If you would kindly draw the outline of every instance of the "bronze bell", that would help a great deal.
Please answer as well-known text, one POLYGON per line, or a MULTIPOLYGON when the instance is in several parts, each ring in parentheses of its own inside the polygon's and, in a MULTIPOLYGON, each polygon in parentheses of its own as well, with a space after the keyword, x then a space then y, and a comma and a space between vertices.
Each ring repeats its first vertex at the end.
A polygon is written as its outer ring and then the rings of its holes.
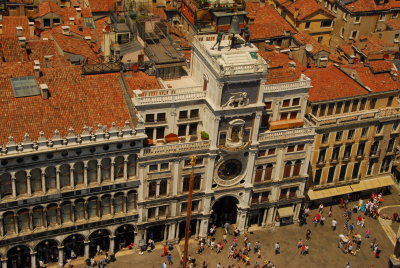
POLYGON ((241 32, 241 30, 239 26, 239 17, 236 15, 235 14, 232 18, 231 25, 230 23, 229 31, 227 31, 231 34, 240 34, 241 32))

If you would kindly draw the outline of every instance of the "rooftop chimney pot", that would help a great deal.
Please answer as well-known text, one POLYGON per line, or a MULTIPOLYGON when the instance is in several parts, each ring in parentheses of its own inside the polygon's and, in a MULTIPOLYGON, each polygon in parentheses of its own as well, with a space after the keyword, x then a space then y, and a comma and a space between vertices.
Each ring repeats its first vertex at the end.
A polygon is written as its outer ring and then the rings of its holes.
POLYGON ((35 77, 38 78, 40 77, 40 66, 34 66, 35 77))
POLYGON ((18 37, 22 37, 23 29, 23 27, 22 26, 18 26, 16 27, 17 35, 18 37))
POLYGON ((41 94, 43 99, 48 99, 50 96, 50 94, 47 84, 40 84, 39 88, 40 87, 41 94))
POLYGON ((21 48, 25 48, 26 46, 26 37, 18 37, 18 40, 21 48))

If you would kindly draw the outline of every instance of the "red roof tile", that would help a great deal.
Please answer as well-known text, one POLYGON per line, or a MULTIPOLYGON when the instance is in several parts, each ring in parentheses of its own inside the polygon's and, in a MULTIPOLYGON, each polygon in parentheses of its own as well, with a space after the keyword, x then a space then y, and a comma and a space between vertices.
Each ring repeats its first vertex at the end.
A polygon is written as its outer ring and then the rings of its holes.
POLYGON ((125 80, 129 90, 129 94, 133 97, 133 90, 147 90, 160 89, 161 87, 156 77, 155 76, 151 76, 143 72, 139 71, 140 72, 129 72, 129 73, 125 75, 125 80))
POLYGON ((36 18, 41 17, 51 12, 57 14, 61 16, 62 14, 61 8, 54 2, 49 2, 49 1, 47 2, 43 2, 39 5, 38 12, 31 17, 36 18))
POLYGON ((396 0, 388 0, 387 3, 381 4, 376 4, 375 0, 358 0, 356 1, 345 5, 345 8, 352 12, 358 12, 377 11, 388 10, 400 7, 400 2, 396 0))
POLYGON ((399 47, 396 45, 392 44, 371 36, 371 37, 366 38, 362 37, 360 39, 356 39, 353 45, 355 47, 364 54, 368 57, 372 56, 373 55, 382 55, 386 54, 391 55, 389 54, 394 54, 399 51, 399 47))
POLYGON ((118 0, 89 0, 90 7, 93 13, 94 12, 102 12, 113 11, 114 9, 114 4, 117 3, 118 0))
POLYGON ((6 35, 16 36, 17 32, 16 27, 17 27, 21 26, 23 29, 22 36, 26 37, 28 39, 30 38, 29 21, 27 17, 25 16, 4 16, 2 21, 0 24, 4 25, 3 26, 3 36, 6 35))
POLYGON ((368 62, 368 64, 373 72, 374 73, 386 72, 390 72, 394 67, 392 62, 384 60, 378 60, 376 61, 372 61, 368 62))
POLYGON ((325 68, 313 68, 307 69, 304 73, 307 77, 311 78, 311 82, 312 86, 309 91, 309 101, 314 102, 325 101, 339 99, 368 94, 368 91, 336 67, 334 66, 330 66, 325 68))
POLYGON ((85 125, 93 127, 99 124, 110 126, 112 122, 123 127, 124 121, 130 119, 129 113, 124 101, 123 94, 118 81, 119 73, 82 76, 80 66, 72 66, 60 59, 55 59, 50 68, 40 66, 44 76, 36 80, 38 84, 44 83, 48 85, 51 96, 47 101, 38 96, 15 98, 9 78, 33 75, 33 63, 0 63, 0 82, 3 86, 0 92, 0 101, 2 109, 2 116, 0 120, 0 144, 6 144, 8 136, 13 136, 17 143, 21 141, 25 133, 29 134, 32 140, 37 139, 40 131, 44 131, 46 137, 51 138, 55 130, 59 130, 61 135, 66 135, 70 126, 79 134, 85 125), (57 60, 61 61, 58 65, 57 60))
POLYGON ((303 20, 319 11, 324 13, 329 16, 334 17, 331 12, 324 8, 319 5, 316 0, 298 0, 294 1, 286 0, 277 0, 278 3, 287 9, 290 13, 294 15, 298 11, 298 15, 297 19, 299 20, 303 20))
POLYGON ((254 23, 247 25, 250 30, 251 36, 251 40, 262 39, 266 39, 270 38, 283 36, 289 33, 295 33, 296 31, 290 26, 286 20, 281 17, 278 13, 271 5, 267 4, 261 7, 260 3, 248 2, 247 1, 246 6, 247 15, 250 19, 254 19, 254 23))
POLYGON ((312 45, 312 49, 311 54, 315 54, 321 52, 321 51, 325 51, 329 52, 330 51, 328 47, 325 45, 321 44, 314 38, 310 35, 302 31, 300 32, 299 32, 293 36, 294 40, 298 42, 297 43, 301 45, 305 45, 309 44, 312 45))
POLYGON ((272 51, 270 52, 259 52, 259 55, 263 57, 268 63, 268 71, 266 83, 269 84, 275 84, 280 83, 291 82, 299 80, 301 74, 306 68, 295 60, 289 58, 288 54, 272 51), (295 63, 295 67, 291 66, 295 63))
POLYGON ((390 29, 395 30, 399 30, 400 28, 400 19, 396 18, 397 19, 391 19, 385 22, 385 23, 390 29))

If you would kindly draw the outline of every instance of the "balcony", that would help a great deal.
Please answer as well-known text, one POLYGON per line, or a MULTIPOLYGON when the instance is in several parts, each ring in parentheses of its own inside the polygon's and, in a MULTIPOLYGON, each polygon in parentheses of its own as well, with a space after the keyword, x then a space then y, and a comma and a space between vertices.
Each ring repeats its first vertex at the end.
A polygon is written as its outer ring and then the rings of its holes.
POLYGON ((259 138, 259 142, 261 142, 273 140, 282 140, 301 137, 306 136, 312 135, 313 137, 315 134, 315 129, 311 127, 304 127, 302 128, 297 128, 285 130, 273 131, 269 131, 262 133, 260 133, 259 138))
POLYGON ((371 119, 380 119, 393 117, 400 118, 400 107, 390 107, 388 108, 379 109, 371 110, 366 110, 349 113, 342 114, 338 114, 327 116, 321 117, 317 117, 312 114, 307 115, 310 117, 308 119, 316 126, 320 126, 336 124, 342 124, 348 122, 353 122, 371 119))
POLYGON ((178 143, 163 145, 158 145, 149 147, 142 149, 142 153, 140 153, 144 156, 149 156, 165 154, 172 154, 195 151, 207 150, 210 146, 210 141, 208 140, 204 140, 202 141, 188 142, 182 143, 178 143))
POLYGON ((134 90, 133 102, 136 106, 156 104, 173 103, 203 99, 206 97, 206 93, 201 86, 196 86, 194 87, 186 87, 166 89, 146 90, 134 90))
POLYGON ((275 84, 267 85, 266 86, 264 90, 264 93, 283 92, 288 91, 300 89, 307 89, 311 87, 311 79, 306 76, 303 74, 301 74, 300 80, 293 82, 275 84))

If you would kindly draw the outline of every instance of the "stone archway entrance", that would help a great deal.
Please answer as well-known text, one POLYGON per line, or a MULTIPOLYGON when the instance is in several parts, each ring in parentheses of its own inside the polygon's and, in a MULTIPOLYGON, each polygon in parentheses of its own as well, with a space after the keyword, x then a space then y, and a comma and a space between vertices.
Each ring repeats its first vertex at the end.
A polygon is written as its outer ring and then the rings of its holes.
POLYGON ((36 247, 36 259, 37 265, 41 259, 45 264, 50 263, 57 263, 58 261, 58 245, 57 241, 51 239, 40 242, 36 247))
POLYGON ((134 229, 135 228, 131 225, 128 224, 121 226, 116 230, 115 235, 115 252, 116 252, 121 249, 126 247, 132 243, 134 243, 135 234, 134 229))
POLYGON ((12 268, 30 268, 31 266, 31 261, 30 250, 27 246, 21 245, 22 246, 18 246, 14 247, 8 251, 7 256, 7 267, 12 268))
POLYGON ((71 258, 71 254, 72 250, 74 252, 76 256, 84 256, 84 239, 83 235, 79 234, 73 234, 75 235, 71 235, 65 238, 63 242, 64 248, 64 252, 66 259, 67 259, 71 258))
POLYGON ((218 228, 224 225, 224 223, 228 222, 231 224, 236 224, 237 213, 237 209, 238 209, 237 205, 239 202, 237 199, 231 196, 226 196, 217 200, 212 207, 211 224, 215 224, 218 228))
POLYGON ((90 242, 89 247, 89 256, 91 257, 95 256, 99 249, 100 250, 104 252, 104 251, 108 251, 110 246, 110 233, 108 230, 104 229, 100 229, 92 233, 89 237, 90 242))

